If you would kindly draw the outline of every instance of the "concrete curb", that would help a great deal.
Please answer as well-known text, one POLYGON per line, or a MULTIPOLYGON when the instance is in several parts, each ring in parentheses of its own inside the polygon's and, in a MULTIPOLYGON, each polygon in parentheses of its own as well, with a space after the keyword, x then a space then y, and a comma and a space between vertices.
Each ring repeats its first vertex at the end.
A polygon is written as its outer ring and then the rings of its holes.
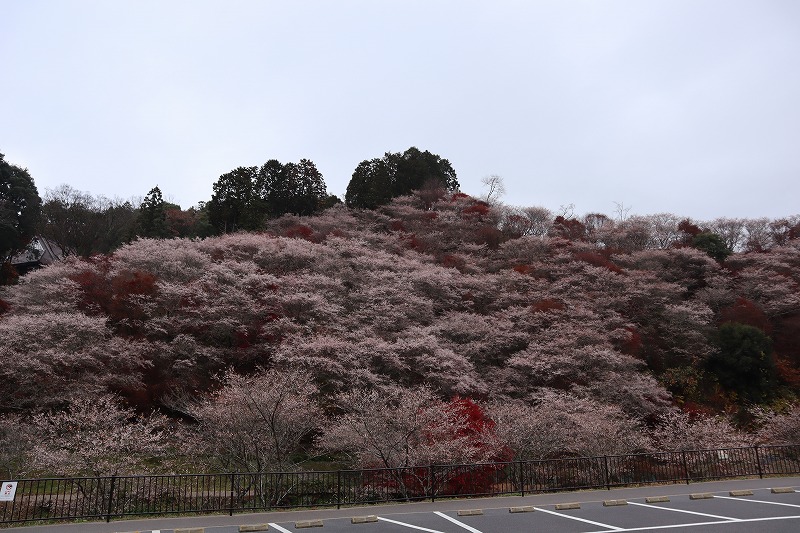
POLYGON ((295 522, 295 528, 298 529, 304 528, 323 527, 324 525, 323 520, 307 520, 305 521, 301 521, 295 522))
POLYGON ((556 510, 564 510, 579 509, 581 508, 580 503, 576 502, 572 502, 574 503, 566 503, 556 504, 555 507, 556 510))
POLYGON ((365 516, 357 516, 351 518, 351 524, 359 524, 377 522, 378 520, 377 515, 369 515, 365 516))

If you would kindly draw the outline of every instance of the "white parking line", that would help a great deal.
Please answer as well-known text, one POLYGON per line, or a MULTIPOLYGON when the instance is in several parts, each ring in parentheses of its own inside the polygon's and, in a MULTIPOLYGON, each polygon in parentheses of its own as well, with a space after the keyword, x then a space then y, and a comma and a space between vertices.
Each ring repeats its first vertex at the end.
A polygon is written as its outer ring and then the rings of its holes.
POLYGON ((535 510, 554 515, 570 519, 595 525, 602 527, 607 528, 614 531, 622 531, 622 528, 601 523, 565 514, 536 507, 534 507, 535 510))
MULTIPOLYGON (((647 531, 665 529, 670 529, 696 527, 725 524, 752 522, 771 521, 787 520, 796 519, 800 519, 800 516, 788 516, 786 517, 771 517, 751 519, 729 520, 694 523, 665 525, 659 526, 648 526, 623 529, 617 530, 623 533, 639 531, 647 531)), ((607 531, 594 531, 586 533, 607 533, 607 531)))
MULTIPOLYGON (((443 532, 414 525, 378 516, 377 519, 383 521, 392 523, 413 529, 424 531, 431 533, 443 533, 443 532)), ((289 531, 285 533, 290 533, 289 531)))
POLYGON ((274 523, 268 523, 269 527, 273 528, 282 533, 290 533, 292 532, 274 523))
POLYGON ((481 531, 466 524, 441 512, 436 511, 433 513, 473 533, 482 533, 481 531))
POLYGON ((791 504, 779 502, 775 502, 758 500, 748 499, 746 498, 736 497, 714 496, 714 498, 727 499, 733 500, 767 504, 783 506, 796 507, 800 508, 800 505, 795 504, 791 504))
POLYGON ((735 518, 692 511, 671 508, 654 505, 640 503, 634 502, 629 502, 630 505, 634 505, 656 509, 695 515, 708 517, 713 518, 721 519, 733 522, 740 521, 740 519, 735 518))

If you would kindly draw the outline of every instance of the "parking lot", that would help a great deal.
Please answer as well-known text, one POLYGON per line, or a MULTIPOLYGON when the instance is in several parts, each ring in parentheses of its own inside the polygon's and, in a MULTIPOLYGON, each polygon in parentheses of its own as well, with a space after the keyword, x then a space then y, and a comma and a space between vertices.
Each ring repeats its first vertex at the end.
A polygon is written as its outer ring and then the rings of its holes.
POLYGON ((675 530, 679 531, 725 533, 761 531, 778 532, 800 531, 800 480, 796 478, 750 479, 680 485, 665 485, 565 493, 551 493, 531 495, 370 506, 354 508, 283 511, 226 516, 200 516, 38 526, 14 528, 21 533, 236 533, 247 531, 306 533, 507 533, 526 532, 578 533, 675 530))
POLYGON ((311 531, 322 522, 324 531, 331 533, 412 533, 418 531, 433 533, 501 533, 539 531, 570 533, 676 530, 688 530, 700 532, 750 532, 759 529, 772 532, 795 532, 800 530, 800 493, 774 494, 768 489, 757 489, 747 496, 731 496, 727 493, 717 494, 692 494, 696 499, 683 495, 647 504, 648 499, 574 502, 559 505, 514 507, 482 509, 478 507, 468 510, 374 515, 313 521, 270 523, 270 529, 283 533, 311 531))

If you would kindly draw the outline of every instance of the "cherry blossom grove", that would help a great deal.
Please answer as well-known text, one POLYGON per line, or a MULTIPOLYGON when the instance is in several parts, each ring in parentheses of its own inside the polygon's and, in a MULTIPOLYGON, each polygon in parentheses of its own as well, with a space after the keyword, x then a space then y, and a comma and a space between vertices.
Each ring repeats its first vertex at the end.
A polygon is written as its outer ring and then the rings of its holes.
POLYGON ((721 237, 733 252, 721 261, 711 257, 676 218, 663 215, 626 220, 543 218, 541 209, 512 210, 459 194, 440 194, 434 199, 407 195, 370 211, 337 206, 310 217, 285 216, 268 222, 264 231, 234 233, 202 239, 139 239, 107 255, 69 259, 22 276, 17 284, 0 288, 0 377, 8 394, 0 408, 0 440, 8 441, 12 426, 35 438, 0 457, 6 474, 104 472, 111 456, 138 457, 119 466, 122 470, 208 468, 289 468, 311 459, 361 466, 389 466, 432 461, 449 462, 603 454, 762 442, 784 442, 797 432, 797 408, 790 405, 800 390, 800 239, 790 235, 757 244, 757 228, 723 221, 705 230, 721 237), (83 457, 55 444, 71 417, 83 417, 80 427, 111 426, 97 433, 97 456, 83 457), (726 324, 736 324, 738 338, 765 339, 755 356, 734 345, 726 324), (733 367, 745 360, 763 377, 756 392, 733 367), (470 422, 460 401, 469 401, 484 422, 470 422), (85 400, 107 407, 104 414, 94 413, 85 400))

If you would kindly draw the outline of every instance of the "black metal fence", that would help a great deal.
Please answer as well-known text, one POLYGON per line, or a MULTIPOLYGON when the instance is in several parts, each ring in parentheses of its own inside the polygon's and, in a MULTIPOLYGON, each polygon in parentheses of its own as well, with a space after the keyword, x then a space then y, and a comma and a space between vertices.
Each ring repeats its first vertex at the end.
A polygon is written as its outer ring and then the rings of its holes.
POLYGON ((686 482, 741 477, 790 475, 800 473, 800 445, 672 452, 459 465, 437 465, 389 469, 176 475, 163 475, 30 479, 19 479, 14 501, 0 502, 0 524, 19 522, 88 519, 110 520, 117 517, 198 513, 228 513, 289 508, 351 505, 457 497, 534 493, 575 489, 606 488, 644 484, 686 482))

